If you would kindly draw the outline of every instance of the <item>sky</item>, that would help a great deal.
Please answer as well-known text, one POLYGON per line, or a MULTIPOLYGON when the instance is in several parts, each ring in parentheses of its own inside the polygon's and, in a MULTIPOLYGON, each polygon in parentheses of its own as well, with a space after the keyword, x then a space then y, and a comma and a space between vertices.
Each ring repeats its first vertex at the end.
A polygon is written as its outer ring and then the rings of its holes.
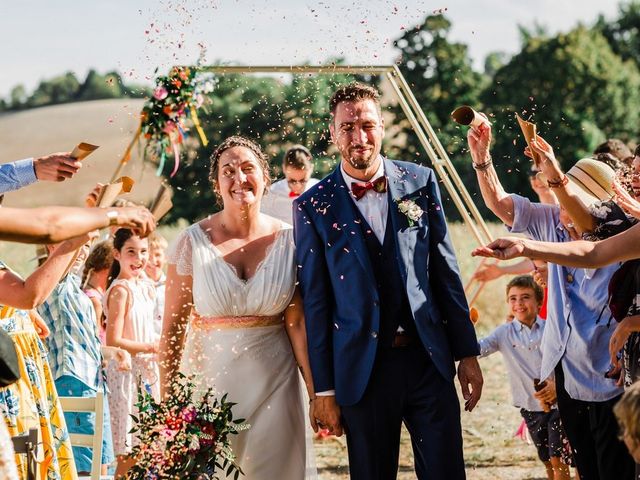
POLYGON ((322 64, 330 57, 344 57, 351 65, 379 65, 392 63, 398 55, 392 44, 407 29, 419 24, 428 14, 444 12, 453 24, 450 39, 467 44, 476 68, 481 68, 486 55, 493 51, 518 52, 520 44, 518 26, 543 25, 552 33, 569 30, 579 22, 591 25, 601 13, 608 18, 616 17, 618 6, 617 0, 444 0, 440 1, 332 0, 317 1, 299 0, 22 0, 3 2, 0 20, 0 60, 0 97, 7 97, 13 85, 24 84, 30 91, 43 79, 73 70, 81 81, 91 67, 102 73, 115 69, 135 83, 152 83, 155 69, 163 75, 173 64, 194 64, 202 53, 207 63, 222 62, 227 64, 256 65, 275 64, 279 65, 322 64))

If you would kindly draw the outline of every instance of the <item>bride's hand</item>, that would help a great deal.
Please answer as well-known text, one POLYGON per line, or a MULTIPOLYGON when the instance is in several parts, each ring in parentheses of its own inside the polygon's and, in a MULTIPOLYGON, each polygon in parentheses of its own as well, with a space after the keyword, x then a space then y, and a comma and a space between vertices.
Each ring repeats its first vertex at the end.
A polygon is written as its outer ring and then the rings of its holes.
POLYGON ((312 426, 313 431, 317 433, 319 428, 318 425, 315 415, 315 402, 316 398, 315 396, 310 398, 309 404, 309 408, 308 412, 311 428, 312 426))
POLYGON ((499 259, 500 260, 506 260, 518 257, 524 256, 525 246, 525 239, 516 237, 503 237, 492 242, 485 246, 476 248, 472 252, 472 256, 479 256, 499 259))

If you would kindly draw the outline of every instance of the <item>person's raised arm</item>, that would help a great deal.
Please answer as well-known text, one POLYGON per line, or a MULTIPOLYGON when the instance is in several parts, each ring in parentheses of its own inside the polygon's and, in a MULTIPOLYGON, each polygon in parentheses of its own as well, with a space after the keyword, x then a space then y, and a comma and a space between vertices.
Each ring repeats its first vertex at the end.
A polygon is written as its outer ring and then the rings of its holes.
POLYGON ((180 275, 175 264, 169 263, 167 273, 162 334, 160 344, 160 385, 162 397, 170 391, 171 382, 179 368, 184 344, 185 332, 193 304, 192 289, 192 275, 180 275))
POLYGON ((13 272, 7 269, 0 270, 0 304, 28 310, 34 309, 45 301, 66 272, 76 254, 77 250, 92 237, 88 235, 82 235, 62 243, 49 257, 46 261, 24 280, 13 272))
POLYGON ((535 241, 523 238, 513 237, 506 237, 500 238, 483 247, 473 250, 472 255, 496 258, 503 260, 519 257, 528 257, 566 266, 585 268, 599 268, 617 262, 640 258, 640 223, 617 235, 598 242, 580 241, 556 243, 535 241))
POLYGON ((108 208, 110 209, 96 208, 64 207, 53 206, 29 209, 0 207, 0 239, 10 241, 29 243, 56 243, 98 229, 116 225, 125 228, 130 228, 143 237, 151 233, 155 228, 155 222, 150 212, 143 207, 108 208))
POLYGON ((596 221, 589 211, 587 207, 570 189, 564 173, 561 168, 555 156, 553 149, 542 137, 539 136, 531 142, 531 148, 527 147, 524 152, 527 157, 532 158, 532 151, 536 153, 540 159, 539 166, 546 178, 561 206, 564 208, 579 232, 592 232, 596 227, 596 221))
POLYGON ((482 123, 477 127, 469 129, 467 137, 469 148, 483 199, 488 208, 507 226, 512 226, 514 221, 514 206, 512 198, 504 189, 499 180, 491 159, 490 150, 490 146, 492 137, 491 128, 487 123, 482 123))

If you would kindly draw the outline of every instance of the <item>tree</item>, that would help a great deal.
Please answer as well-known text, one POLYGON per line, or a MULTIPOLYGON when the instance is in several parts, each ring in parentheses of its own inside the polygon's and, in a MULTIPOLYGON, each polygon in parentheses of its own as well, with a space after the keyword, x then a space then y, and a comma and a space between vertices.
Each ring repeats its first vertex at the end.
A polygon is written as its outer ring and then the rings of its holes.
POLYGON ((612 50, 624 60, 632 60, 640 67, 640 2, 634 0, 619 6, 619 15, 617 19, 609 22, 602 16, 599 17, 594 28, 602 33, 607 40, 612 50))
POLYGON ((80 85, 74 73, 68 71, 66 74, 58 76, 48 80, 43 80, 28 99, 26 103, 28 107, 36 107, 54 104, 66 103, 74 100, 80 85))
MULTIPOLYGON (((426 17, 424 23, 408 31, 401 37, 395 41, 395 46, 401 51, 397 63, 432 125, 447 152, 453 156, 459 155, 461 151, 459 127, 451 120, 450 114, 457 107, 464 104, 477 105, 485 80, 481 74, 473 70, 471 60, 468 55, 467 46, 463 44, 450 42, 447 37, 451 27, 450 21, 443 15, 431 15, 426 17)), ((423 150, 404 116, 398 108, 398 123, 402 130, 402 135, 406 135, 406 147, 400 149, 399 153, 407 160, 418 156, 424 157, 423 150)))
POLYGON ((24 85, 20 84, 14 87, 13 87, 10 93, 9 108, 16 110, 23 108, 27 99, 27 94, 24 85))
POLYGON ((526 183, 525 176, 529 169, 529 162, 522 154, 525 145, 514 117, 516 112, 536 123, 541 134, 554 146, 556 153, 566 168, 579 158, 589 155, 597 144, 608 137, 618 137, 624 140, 637 136, 640 117, 640 73, 634 63, 622 61, 611 49, 604 37, 596 31, 580 26, 568 33, 549 38, 531 37, 516 56, 496 73, 491 86, 484 92, 482 99, 492 116, 495 141, 493 160, 512 175, 503 176, 505 183, 516 191, 526 183))

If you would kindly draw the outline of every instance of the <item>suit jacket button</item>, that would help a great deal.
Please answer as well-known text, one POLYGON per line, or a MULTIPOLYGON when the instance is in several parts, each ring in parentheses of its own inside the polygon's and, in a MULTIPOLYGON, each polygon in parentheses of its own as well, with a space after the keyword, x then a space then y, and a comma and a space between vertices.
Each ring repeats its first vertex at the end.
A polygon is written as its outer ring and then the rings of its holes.
POLYGON ((377 307, 379 306, 379 300, 378 302, 377 300, 373 302, 374 306, 377 307))
POLYGON ((375 339, 378 337, 378 333, 374 331, 371 332, 371 337, 375 339))

